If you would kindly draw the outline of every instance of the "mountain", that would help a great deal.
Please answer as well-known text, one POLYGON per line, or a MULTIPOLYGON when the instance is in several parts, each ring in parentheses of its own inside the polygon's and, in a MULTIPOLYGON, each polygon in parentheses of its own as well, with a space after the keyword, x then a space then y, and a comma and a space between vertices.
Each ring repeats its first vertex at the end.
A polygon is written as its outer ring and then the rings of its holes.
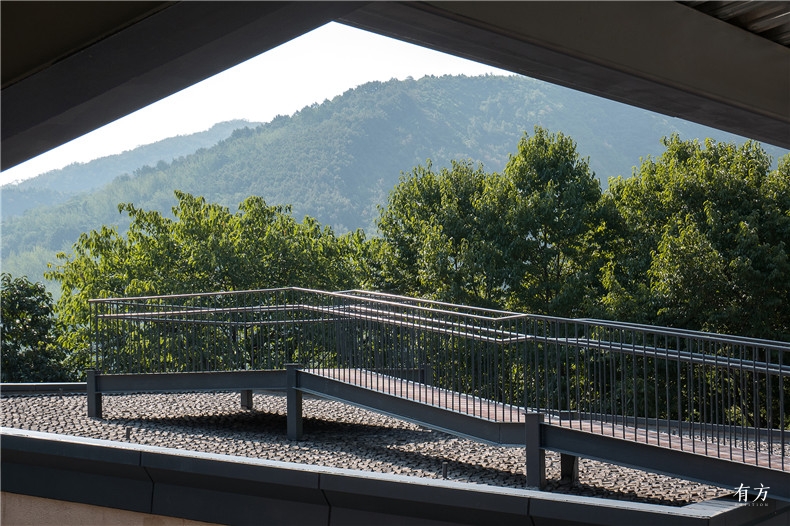
POLYGON ((41 206, 52 206, 62 203, 77 194, 94 190, 110 182, 118 176, 129 173, 145 165, 156 165, 161 162, 169 162, 176 158, 193 153, 200 148, 210 147, 230 136, 233 130, 252 124, 243 120, 234 120, 216 124, 206 131, 169 138, 115 155, 104 157, 85 163, 74 163, 63 168, 50 171, 33 178, 17 183, 6 184, 0 187, 0 212, 3 220, 19 215, 29 209, 41 206))
MULTIPOLYGON (((188 155, 171 155, 172 161, 147 164, 118 177, 108 169, 102 177, 113 181, 52 206, 42 206, 3 221, 2 263, 4 271, 38 280, 57 250, 68 250, 80 233, 107 224, 127 228, 126 218, 118 214, 117 203, 132 202, 139 207, 169 212, 175 201, 172 190, 179 189, 234 208, 248 195, 261 195, 270 204, 291 204, 297 219, 309 214, 340 232, 361 227, 373 234, 378 205, 382 204, 402 173, 431 158, 434 168, 449 166, 451 159, 470 159, 484 164, 486 171, 501 171, 525 131, 531 133, 535 124, 571 136, 605 186, 609 176, 629 176, 642 157, 662 153, 661 138, 676 132, 684 138, 712 137, 720 141, 744 142, 741 138, 717 130, 660 115, 527 78, 515 76, 447 76, 368 83, 325 102, 306 107, 291 116, 279 116, 267 124, 241 126, 212 147, 202 147, 188 155)), ((63 192, 63 185, 57 186, 58 173, 48 174, 46 190, 63 192)), ((775 159, 786 151, 771 147, 765 148, 775 159)))

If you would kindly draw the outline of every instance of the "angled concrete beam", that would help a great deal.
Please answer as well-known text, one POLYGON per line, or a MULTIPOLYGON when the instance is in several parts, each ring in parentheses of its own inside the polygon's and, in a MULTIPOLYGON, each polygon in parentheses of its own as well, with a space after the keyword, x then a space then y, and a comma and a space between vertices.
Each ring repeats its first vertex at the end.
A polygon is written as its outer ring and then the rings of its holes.
POLYGON ((365 4, 352 2, 178 2, 49 66, 38 72, 2 89, 2 166, 4 170, 80 136, 262 53, 322 25, 365 4))
POLYGON ((790 49, 675 2, 483 2, 373 3, 340 19, 344 23, 620 102, 699 123, 790 149, 790 49))

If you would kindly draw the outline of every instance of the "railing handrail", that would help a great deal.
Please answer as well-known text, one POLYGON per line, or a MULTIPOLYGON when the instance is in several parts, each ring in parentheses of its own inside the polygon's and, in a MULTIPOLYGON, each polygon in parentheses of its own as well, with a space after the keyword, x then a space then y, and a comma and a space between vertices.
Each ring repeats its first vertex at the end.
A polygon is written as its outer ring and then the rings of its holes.
MULTIPOLYGON (((389 293, 374 291, 368 291, 357 289, 352 289, 344 291, 339 291, 332 294, 341 294, 345 295, 358 296, 366 299, 377 296, 390 298, 396 300, 401 300, 405 302, 417 301, 421 303, 425 303, 447 307, 457 307, 472 311, 486 312, 507 315, 504 317, 510 317, 514 315, 520 316, 521 314, 503 310, 481 307, 461 305, 443 301, 411 297, 389 293)), ((493 319, 503 319, 491 317, 493 319)))
MULTIPOLYGON (((387 293, 352 289, 334 292, 298 287, 280 287, 275 288, 232 291, 127 297, 101 298, 90 299, 88 303, 105 303, 141 301, 250 294, 295 291, 340 298, 363 300, 385 305, 403 308, 405 302, 417 302, 480 312, 491 313, 506 316, 489 316, 445 309, 438 309, 419 305, 407 304, 408 308, 455 316, 470 316, 476 319, 494 322, 500 322, 518 319, 530 319, 566 323, 575 323, 617 329, 634 329, 653 334, 674 337, 692 337, 696 339, 727 344, 736 343, 747 345, 764 347, 773 350, 790 351, 790 343, 776 340, 753 338, 733 335, 626 322, 588 318, 567 318, 547 315, 518 313, 493 309, 467 306, 427 299, 410 297, 387 293)), ((197 311, 204 310, 199 307, 188 307, 197 311)))
MULTIPOLYGON (((516 343, 529 340, 603 350, 666 359, 679 362, 711 365, 717 367, 758 370, 773 375, 790 375, 790 364, 782 365, 761 361, 665 348, 586 338, 552 337, 534 335, 489 327, 460 325, 456 323, 428 318, 394 314, 390 311, 372 310, 364 310, 359 314, 349 313, 347 308, 319 307, 303 304, 294 304, 286 306, 261 306, 202 308, 174 311, 136 312, 121 314, 99 314, 98 319, 136 319, 142 321, 162 321, 187 323, 191 320, 166 318, 170 316, 249 312, 287 312, 298 311, 323 312, 344 317, 382 321, 395 326, 409 327, 438 333, 465 337, 474 340, 495 343, 516 343), (494 335, 475 334, 474 330, 494 335), (385 318, 382 313, 389 314, 385 318)), ((260 323, 261 322, 236 322, 240 325, 260 323)), ((215 323, 229 323, 221 321, 215 323)))
POLYGON ((616 328, 646 330, 652 333, 676 336, 684 335, 708 341, 716 341, 724 339, 728 342, 734 342, 770 348, 774 350, 779 350, 786 351, 790 350, 790 342, 786 342, 779 340, 762 339, 742 336, 678 328, 663 326, 608 320, 589 318, 576 318, 575 321, 616 328))
POLYGON ((244 294, 272 292, 278 292, 292 290, 299 290, 295 287, 275 287, 277 288, 240 290, 223 291, 196 293, 191 293, 175 294, 121 297, 93 298, 88 300, 89 303, 109 303, 123 301, 133 301, 172 298, 186 298, 204 296, 218 296, 244 294))

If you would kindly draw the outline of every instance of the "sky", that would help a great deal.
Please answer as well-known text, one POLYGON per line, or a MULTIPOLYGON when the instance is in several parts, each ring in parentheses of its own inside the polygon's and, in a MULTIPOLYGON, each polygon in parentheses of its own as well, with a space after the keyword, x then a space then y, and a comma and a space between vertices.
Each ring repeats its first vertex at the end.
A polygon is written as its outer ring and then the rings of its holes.
POLYGON ((268 122, 278 115, 291 115, 306 106, 332 98, 369 81, 412 78, 418 79, 426 75, 464 74, 470 76, 489 74, 505 75, 509 72, 339 24, 330 23, 245 62, 170 96, 26 162, 0 173, 0 184, 16 182, 77 162, 87 162, 93 159, 118 153, 167 138, 206 130, 216 123, 236 119, 244 119, 254 122, 268 122))

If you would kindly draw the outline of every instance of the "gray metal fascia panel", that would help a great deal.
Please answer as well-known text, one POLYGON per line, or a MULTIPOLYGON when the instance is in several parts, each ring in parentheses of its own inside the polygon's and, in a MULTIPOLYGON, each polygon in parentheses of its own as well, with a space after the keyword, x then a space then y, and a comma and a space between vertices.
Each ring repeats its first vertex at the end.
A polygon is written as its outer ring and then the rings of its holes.
POLYGON ((101 393, 158 392, 199 391, 261 389, 286 389, 285 370, 265 371, 200 372, 145 374, 96 374, 97 390, 101 393))
POLYGON ((523 491, 481 486, 462 488, 436 481, 407 480, 400 477, 396 480, 385 480, 381 477, 375 477, 323 474, 321 478, 321 486, 332 509, 338 508, 372 512, 403 517, 403 520, 416 518, 421 520, 438 521, 457 524, 524 524, 528 516, 530 497, 523 491))
POLYGON ((698 512, 710 517, 709 525, 714 526, 731 526, 749 524, 758 524, 765 526, 782 524, 790 526, 790 504, 784 502, 771 499, 759 502, 757 506, 753 506, 749 503, 740 502, 733 496, 695 503, 682 507, 684 512, 698 512))
POLYGON ((258 494, 264 491, 271 495, 292 500, 305 500, 304 496, 319 492, 319 474, 304 470, 295 470, 289 467, 247 462, 247 458, 218 455, 208 457, 183 454, 176 456, 166 451, 161 453, 142 452, 141 464, 150 474, 155 483, 172 483, 223 491, 233 491, 241 493, 258 494))
POLYGON ((319 487, 319 475, 301 466, 289 465, 238 457, 178 451, 143 452, 142 463, 154 482, 151 513, 226 524, 288 524, 323 525, 328 523, 330 509, 319 487))
POLYGON ((456 524, 549 524, 553 526, 575 524, 665 524, 725 526, 769 519, 787 524, 789 505, 773 502, 766 507, 745 509, 741 504, 723 501, 681 508, 461 483, 238 457, 2 428, 2 483, 4 491, 203 521, 237 524, 411 524, 429 526, 456 524))
POLYGON ((330 521, 330 507, 324 502, 294 501, 273 496, 263 492, 256 494, 237 492, 229 488, 226 492, 218 488, 213 489, 178 484, 156 483, 151 511, 155 514, 221 524, 265 525, 324 526, 330 521))
POLYGON ((784 503, 770 502, 764 507, 753 507, 725 498, 697 503, 681 507, 603 499, 542 492, 539 497, 531 499, 530 517, 535 525, 579 524, 600 525, 681 525, 730 526, 749 524, 764 524, 760 521, 786 512, 784 503))
POLYGON ((584 502, 577 498, 565 498, 559 497, 552 499, 535 499, 531 502, 530 515, 534 525, 554 525, 560 523, 580 524, 610 526, 631 526, 637 524, 641 526, 659 525, 688 526, 707 526, 710 518, 692 513, 686 514, 680 509, 667 506, 645 505, 638 503, 623 503, 619 505, 614 505, 602 499, 594 499, 590 498, 590 502, 584 502))
POLYGON ((122 466, 140 466, 140 451, 130 448, 113 447, 110 442, 101 444, 94 440, 80 437, 57 435, 21 430, 11 430, 2 427, 2 448, 4 455, 4 459, 19 456, 28 456, 33 463, 48 465, 56 459, 62 459, 57 462, 72 462, 79 468, 95 470, 105 465, 122 466))

